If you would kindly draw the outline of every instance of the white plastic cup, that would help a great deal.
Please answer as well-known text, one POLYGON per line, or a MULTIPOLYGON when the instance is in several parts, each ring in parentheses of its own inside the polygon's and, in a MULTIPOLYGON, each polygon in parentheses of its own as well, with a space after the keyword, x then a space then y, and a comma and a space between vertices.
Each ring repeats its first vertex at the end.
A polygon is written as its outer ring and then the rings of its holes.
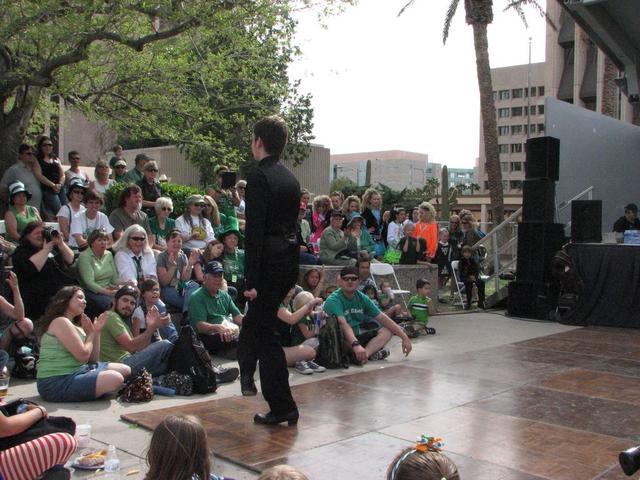
POLYGON ((84 448, 89 446, 91 437, 92 426, 89 424, 82 424, 76 426, 76 436, 78 447, 84 448))

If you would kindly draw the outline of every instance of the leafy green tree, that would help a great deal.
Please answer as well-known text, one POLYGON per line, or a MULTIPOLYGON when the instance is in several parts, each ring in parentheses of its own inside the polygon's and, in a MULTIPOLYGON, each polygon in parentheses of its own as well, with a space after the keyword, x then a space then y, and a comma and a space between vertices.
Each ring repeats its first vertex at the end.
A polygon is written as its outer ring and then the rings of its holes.
POLYGON ((222 163, 236 165, 250 158, 248 146, 250 136, 249 127, 260 115, 276 113, 283 114, 290 124, 292 142, 287 154, 298 160, 303 158, 311 138, 312 114, 310 97, 300 92, 297 82, 288 82, 287 65, 298 52, 292 42, 295 28, 292 12, 300 8, 317 7, 321 14, 334 12, 354 0, 292 0, 277 2, 266 0, 192 0, 180 3, 173 0, 105 1, 79 0, 0 0, 0 170, 13 162, 19 145, 27 135, 39 133, 46 118, 57 111, 59 103, 80 110, 92 119, 104 121, 118 131, 125 132, 131 142, 156 140, 161 143, 177 143, 186 149, 188 157, 197 164, 206 178, 214 165, 222 163))
POLYGON ((357 184, 350 179, 346 177, 338 177, 332 182, 330 187, 330 191, 338 191, 342 192, 347 196, 347 191, 350 191, 358 187, 357 184))

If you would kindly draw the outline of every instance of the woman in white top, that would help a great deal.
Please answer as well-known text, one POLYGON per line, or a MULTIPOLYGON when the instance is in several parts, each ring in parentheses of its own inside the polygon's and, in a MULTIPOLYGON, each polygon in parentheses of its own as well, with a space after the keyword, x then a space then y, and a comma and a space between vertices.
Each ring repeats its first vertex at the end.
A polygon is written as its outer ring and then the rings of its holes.
POLYGON ((69 184, 67 194, 69 200, 68 204, 61 207, 57 214, 57 220, 64 240, 70 247, 75 248, 79 247, 76 240, 70 233, 72 225, 77 222, 80 215, 85 211, 85 207, 82 202, 87 189, 84 182, 79 178, 73 178, 69 184))
POLYGON ((87 240, 91 232, 95 230, 102 230, 106 232, 108 239, 107 248, 112 245, 113 241, 112 234, 114 227, 110 224, 107 216, 100 210, 104 204, 103 197, 93 189, 89 189, 84 196, 86 210, 79 215, 72 224, 70 230, 70 235, 75 241, 79 249, 82 250, 89 246, 87 240))
POLYGON ((403 224, 406 219, 406 210, 403 208, 396 208, 393 212, 394 217, 392 221, 388 224, 387 238, 387 242, 390 248, 396 248, 400 240, 404 234, 404 229, 403 224))
POLYGON ((197 248, 203 250, 209 242, 215 238, 212 226, 209 220, 204 217, 202 212, 205 204, 203 196, 199 195, 192 195, 186 199, 186 210, 184 214, 177 219, 175 227, 180 231, 183 239, 183 249, 190 249, 197 248))
POLYGON ((99 194, 104 195, 106 191, 109 187, 115 183, 114 179, 109 178, 110 170, 108 163, 104 160, 101 160, 96 163, 94 171, 95 180, 90 183, 90 187, 99 193, 99 194))
POLYGON ((157 279, 157 266, 155 256, 149 244, 146 231, 139 225, 135 224, 128 227, 123 233, 119 240, 115 242, 112 248, 115 253, 115 261, 119 274, 119 278, 122 283, 127 283, 135 287, 140 283, 147 279, 157 279))

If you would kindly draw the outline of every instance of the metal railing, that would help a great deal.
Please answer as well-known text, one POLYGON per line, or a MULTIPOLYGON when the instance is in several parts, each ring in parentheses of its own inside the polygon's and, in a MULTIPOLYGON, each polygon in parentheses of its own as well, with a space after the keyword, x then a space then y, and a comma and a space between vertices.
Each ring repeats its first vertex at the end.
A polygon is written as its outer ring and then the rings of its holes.
POLYGON ((474 244, 472 248, 476 249, 481 246, 486 249, 487 254, 482 261, 482 267, 492 266, 492 272, 489 278, 493 279, 496 293, 500 287, 500 275, 509 269, 513 267, 517 260, 517 219, 522 215, 522 207, 514 212, 495 228, 488 232, 487 235, 474 244))

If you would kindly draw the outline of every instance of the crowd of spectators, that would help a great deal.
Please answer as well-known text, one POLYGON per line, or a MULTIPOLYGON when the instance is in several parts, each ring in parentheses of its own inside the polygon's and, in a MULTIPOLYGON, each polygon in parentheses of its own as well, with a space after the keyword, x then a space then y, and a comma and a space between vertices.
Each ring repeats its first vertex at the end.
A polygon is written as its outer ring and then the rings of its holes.
MULTIPOLYGON (((186 197, 183 212, 174 212, 174 200, 167 195, 159 177, 160 164, 144 154, 137 155, 130 171, 118 145, 111 160, 96 163, 92 181, 81 167, 80 153, 69 152, 67 170, 54 153, 52 139, 42 136, 36 148, 21 144, 17 161, 0 179, 0 196, 4 203, 5 238, 0 244, 5 262, 14 269, 7 279, 6 298, 0 296, 0 311, 9 320, 0 347, 12 353, 35 333, 40 354, 37 382, 39 394, 49 402, 89 401, 118 390, 126 378, 146 368, 153 376, 163 375, 178 335, 172 314, 191 324, 206 348, 213 355, 235 360, 246 297, 244 271, 245 181, 240 180, 231 188, 223 188, 227 166, 218 167, 214 183, 201 194, 186 197), (105 212, 105 193, 115 183, 124 183, 115 209, 105 212)), ((470 211, 451 216, 448 227, 439 229, 434 207, 426 201, 417 206, 383 208, 381 193, 370 187, 361 197, 334 192, 317 196, 301 191, 297 238, 301 264, 308 266, 302 282, 283 299, 278 314, 287 364, 303 374, 320 373, 325 369, 314 362, 319 344, 311 313, 320 305, 337 318, 353 363, 360 364, 385 358, 389 353, 385 346, 393 335, 400 337, 405 355, 412 351, 409 338, 393 319, 406 314, 391 293, 390 284, 373 285, 367 272, 370 262, 382 261, 411 265, 438 264, 440 291, 447 285, 453 260, 460 260, 462 279, 469 293, 476 286, 481 306, 485 296, 474 245, 483 235, 470 211), (336 284, 326 285, 324 265, 342 267, 336 284)), ((424 323, 428 320, 427 287, 422 279, 417 288, 420 299, 413 307, 427 311, 424 323)), ((237 369, 217 369, 219 381, 233 381, 238 375, 237 369)))

